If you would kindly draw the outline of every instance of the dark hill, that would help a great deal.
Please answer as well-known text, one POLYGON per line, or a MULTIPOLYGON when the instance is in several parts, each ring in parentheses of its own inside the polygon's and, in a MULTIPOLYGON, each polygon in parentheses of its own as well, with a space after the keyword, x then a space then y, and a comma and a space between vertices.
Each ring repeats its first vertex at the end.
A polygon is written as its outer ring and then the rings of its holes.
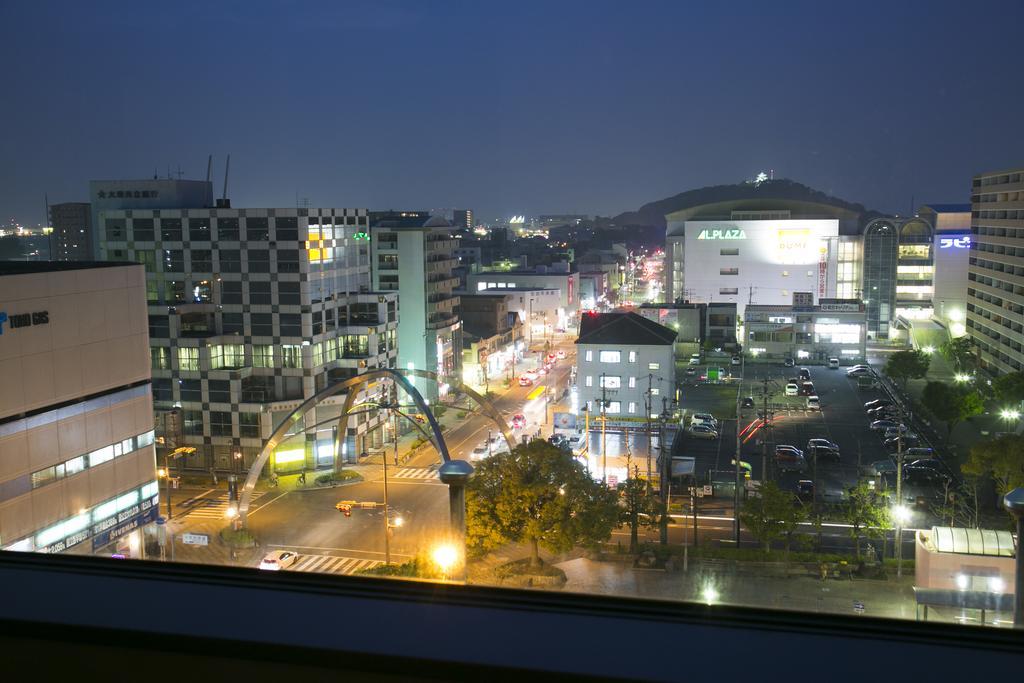
POLYGON ((648 203, 635 212, 627 212, 614 217, 613 221, 618 226, 653 226, 662 228, 666 227, 665 214, 705 204, 743 199, 769 198, 813 202, 831 205, 859 213, 862 221, 884 215, 879 212, 866 209, 863 205, 836 198, 797 182, 786 179, 776 179, 756 184, 749 182, 738 184, 711 186, 687 191, 668 198, 648 203))

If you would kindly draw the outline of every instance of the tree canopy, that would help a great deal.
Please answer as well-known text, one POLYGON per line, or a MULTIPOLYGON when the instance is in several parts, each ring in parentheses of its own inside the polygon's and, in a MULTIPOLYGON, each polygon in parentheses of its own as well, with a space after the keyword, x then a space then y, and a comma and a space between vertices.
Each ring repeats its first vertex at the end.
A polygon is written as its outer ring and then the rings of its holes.
POLYGON ((961 466, 962 473, 974 477, 991 476, 995 483, 1000 497, 1016 488, 1024 486, 1024 437, 1016 434, 1007 434, 993 439, 980 442, 972 446, 968 459, 961 466))
POLYGON ((980 414, 984 409, 984 401, 976 390, 940 382, 929 381, 926 385, 922 394, 922 403, 935 417, 946 423, 948 435, 961 420, 980 414))
POLYGON ((651 491, 647 481, 640 477, 639 468, 635 466, 630 477, 618 485, 618 489, 620 497, 620 522, 629 526, 630 530, 630 553, 636 553, 638 546, 638 532, 640 528, 648 528, 653 529, 659 527, 664 507, 659 498, 651 491))
POLYGON ((554 552, 565 552, 578 545, 593 545, 609 538, 619 519, 618 494, 592 479, 583 466, 560 449, 544 441, 536 440, 518 446, 510 452, 499 453, 481 461, 467 488, 467 546, 476 551, 485 551, 509 543, 529 543, 531 550, 531 565, 540 565, 539 545, 554 552))
POLYGON ((882 498, 863 480, 855 487, 850 490, 846 501, 841 508, 841 519, 850 526, 849 535, 854 540, 856 557, 860 560, 861 552, 861 540, 863 536, 877 538, 882 536, 886 528, 890 528, 890 514, 882 498))
POLYGON ((752 496, 745 501, 741 509, 739 517, 741 523, 756 540, 763 544, 765 552, 770 552, 772 543, 784 539, 788 541, 801 523, 806 520, 807 514, 792 493, 780 489, 775 482, 769 481, 761 486, 758 496, 752 496))
POLYGON ((1020 372, 1014 372, 1002 375, 993 381, 992 386, 994 392, 997 399, 1003 402, 1011 404, 1017 404, 1024 400, 1024 373, 1020 372))
POLYGON ((908 380, 923 378, 926 374, 930 364, 929 355, 919 350, 906 350, 894 353, 889 357, 884 367, 883 372, 892 379, 899 381, 905 389, 908 380))
POLYGON ((944 342, 940 348, 940 352, 947 361, 954 365, 957 370, 961 372, 971 370, 976 364, 976 359, 973 340, 968 336, 963 336, 956 338, 951 338, 944 342))

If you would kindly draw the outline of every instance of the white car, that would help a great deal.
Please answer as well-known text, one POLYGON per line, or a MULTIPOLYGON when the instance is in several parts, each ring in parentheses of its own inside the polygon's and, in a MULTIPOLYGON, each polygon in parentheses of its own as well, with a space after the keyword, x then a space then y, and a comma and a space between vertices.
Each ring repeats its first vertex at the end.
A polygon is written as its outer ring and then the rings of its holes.
POLYGON ((689 431, 690 435, 695 438, 712 440, 718 438, 718 432, 711 427, 704 424, 691 425, 689 431))
POLYGON ((473 461, 481 460, 487 458, 491 453, 488 448, 486 444, 477 446, 471 453, 470 456, 470 460, 473 461))
POLYGON ((791 382, 786 384, 785 391, 785 396, 799 396, 799 388, 796 384, 791 382))
POLYGON ((806 398, 806 409, 812 411, 820 411, 821 409, 819 397, 815 395, 811 395, 806 398))
POLYGON ((734 355, 731 360, 731 365, 736 366, 737 366, 741 365, 742 361, 740 356, 736 355, 734 355))
POLYGON ((690 423, 690 427, 693 428, 694 426, 701 425, 707 426, 713 430, 717 431, 719 425, 717 419, 712 415, 708 413, 695 413, 691 416, 690 423))
POLYGON ((535 381, 539 376, 537 371, 533 370, 527 370, 522 372, 520 376, 521 378, 525 378, 531 381, 535 381))
POLYGON ((276 550, 267 554, 260 563, 259 568, 263 570, 278 571, 292 566, 297 560, 299 556, 296 552, 288 550, 276 550))

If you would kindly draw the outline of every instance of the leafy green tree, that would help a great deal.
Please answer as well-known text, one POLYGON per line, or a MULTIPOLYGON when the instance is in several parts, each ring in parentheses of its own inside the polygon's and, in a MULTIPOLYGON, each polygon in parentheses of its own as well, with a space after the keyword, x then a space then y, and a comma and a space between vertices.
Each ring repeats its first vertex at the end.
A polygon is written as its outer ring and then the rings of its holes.
POLYGON ((758 496, 749 497, 744 503, 739 516, 740 522, 764 547, 765 553, 770 553, 773 541, 787 540, 786 548, 788 553, 790 542, 800 523, 806 520, 806 512, 792 493, 782 490, 773 482, 769 481, 761 486, 758 496))
POLYGON ((1018 404, 1024 400, 1024 373, 1020 372, 1016 372, 1003 375, 994 380, 992 386, 995 395, 998 400, 1010 404, 1018 404))
POLYGON ((886 528, 890 528, 890 516, 884 501, 867 483, 862 481, 855 487, 850 490, 846 501, 841 508, 841 519, 850 526, 849 535, 855 544, 855 553, 858 560, 861 556, 861 539, 865 536, 872 538, 880 538, 884 536, 886 528))
POLYGON ((883 369, 884 373, 891 378, 900 382, 905 390, 907 380, 923 378, 926 374, 930 364, 930 357, 921 350, 906 350, 891 354, 883 369))
POLYGON ((946 383, 930 381, 926 385, 922 394, 922 403, 934 416, 945 423, 947 427, 947 437, 953 429, 961 420, 980 414, 984 409, 984 402, 977 391, 958 386, 952 386, 946 383))
POLYGON ((539 546, 555 552, 565 552, 578 545, 593 545, 609 538, 619 519, 618 494, 592 479, 583 466, 560 449, 542 440, 534 440, 513 450, 491 456, 480 463, 467 489, 467 546, 476 551, 485 551, 509 543, 528 543, 531 550, 531 566, 540 566, 539 546))
POLYGON ((647 481, 640 477, 639 467, 635 466, 631 477, 618 485, 618 490, 620 498, 620 522, 629 526, 630 530, 630 540, 629 553, 636 553, 638 546, 638 534, 640 528, 655 529, 659 527, 663 510, 663 506, 659 498, 652 493, 647 481))
POLYGON ((947 361, 954 365, 957 370, 962 372, 973 369, 976 364, 976 359, 973 340, 968 336, 963 336, 956 338, 950 338, 940 346, 940 352, 947 361))
POLYGON ((972 446, 968 459, 961 466, 961 471, 966 475, 972 477, 991 477, 995 483, 1000 498, 1015 488, 1024 486, 1024 437, 1016 434, 1007 434, 993 439, 980 442, 972 446))

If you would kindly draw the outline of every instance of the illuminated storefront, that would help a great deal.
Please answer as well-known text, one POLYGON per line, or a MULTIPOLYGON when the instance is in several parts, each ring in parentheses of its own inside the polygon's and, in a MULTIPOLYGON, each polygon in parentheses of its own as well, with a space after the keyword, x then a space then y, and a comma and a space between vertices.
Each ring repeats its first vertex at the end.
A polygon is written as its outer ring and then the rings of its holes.
POLYGON ((824 299, 816 306, 775 306, 753 305, 747 307, 747 318, 745 322, 747 350, 755 355, 771 358, 789 358, 823 362, 830 358, 840 358, 843 363, 851 363, 865 357, 867 336, 865 306, 857 299, 824 299))

